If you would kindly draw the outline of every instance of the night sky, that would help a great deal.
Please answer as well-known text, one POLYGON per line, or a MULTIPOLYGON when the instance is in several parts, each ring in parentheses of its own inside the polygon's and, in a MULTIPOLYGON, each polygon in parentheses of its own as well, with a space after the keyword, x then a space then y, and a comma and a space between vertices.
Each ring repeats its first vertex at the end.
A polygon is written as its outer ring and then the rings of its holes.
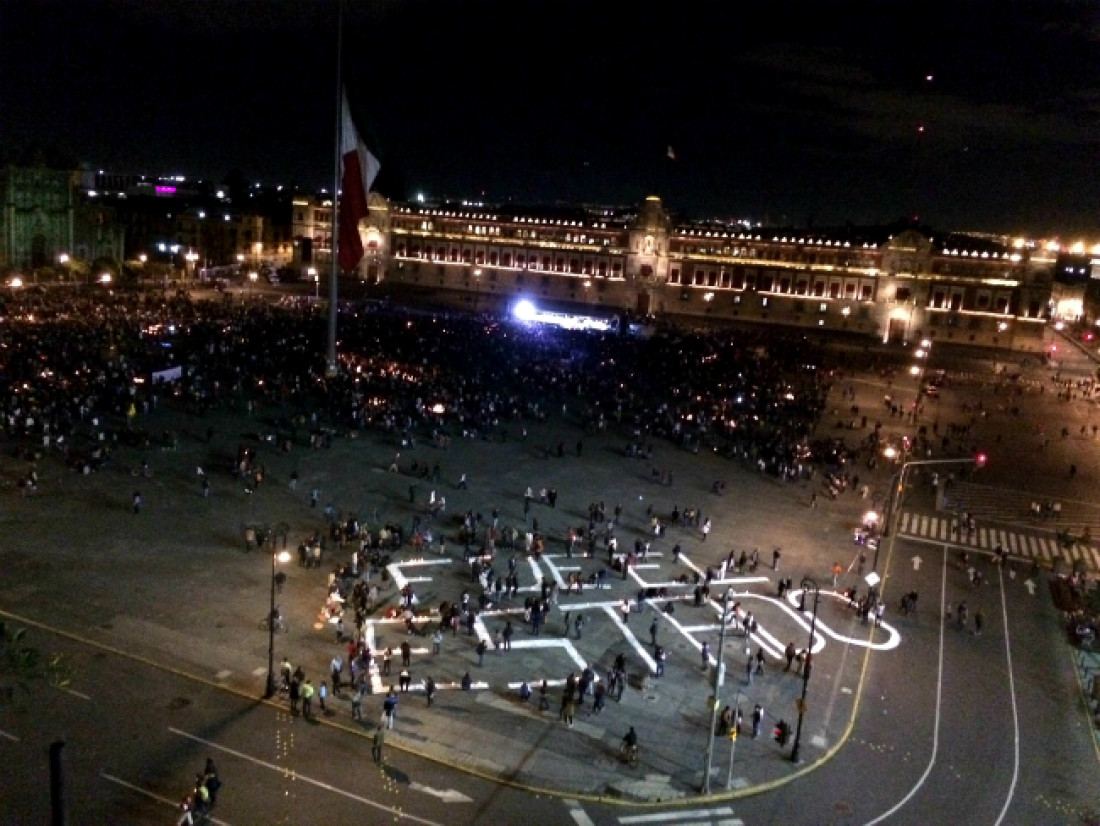
MULTIPOLYGON (((788 2, 638 3, 561 0, 349 0, 344 39, 349 95, 381 152, 384 194, 531 202, 633 203, 656 191, 670 207, 694 217, 743 218, 798 226, 879 223, 910 216, 944 229, 1100 238, 1100 2, 788 2)), ((331 186, 337 0, 0 0, 0 156, 11 157, 31 146, 48 146, 94 168, 151 174, 176 173, 220 179, 235 167, 255 182, 331 186)))

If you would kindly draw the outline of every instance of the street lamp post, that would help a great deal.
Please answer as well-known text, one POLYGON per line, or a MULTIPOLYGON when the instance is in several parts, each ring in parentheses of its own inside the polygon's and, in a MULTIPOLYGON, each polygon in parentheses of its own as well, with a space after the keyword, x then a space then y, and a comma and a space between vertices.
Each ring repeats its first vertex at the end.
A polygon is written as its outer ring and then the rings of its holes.
POLYGON ((803 577, 801 584, 802 593, 801 598, 802 610, 805 611, 805 598, 807 591, 813 590, 813 605, 809 636, 809 641, 802 669, 802 689, 801 696, 798 706, 798 718, 793 746, 790 757, 791 762, 799 763, 800 743, 810 674, 819 600, 819 588, 816 582, 810 577, 803 577))
POLYGON ((314 267, 310 267, 307 272, 308 276, 314 281, 315 287, 315 300, 319 300, 319 276, 318 272, 314 267))
POLYGON ((712 767, 716 726, 718 717, 719 697, 719 691, 724 681, 725 669, 723 657, 726 632, 730 611, 730 604, 732 596, 731 590, 727 588, 723 597, 719 641, 717 655, 717 665, 714 673, 712 702, 709 726, 707 733, 707 743, 704 772, 701 788, 702 794, 709 794, 711 790, 711 783, 710 779, 712 767))
POLYGON ((258 274, 254 271, 250 271, 248 275, 249 283, 249 297, 251 298, 256 283, 258 278, 258 274))
POLYGON ((290 558, 290 553, 285 550, 277 552, 272 547, 271 560, 270 597, 268 620, 269 641, 268 650, 268 667, 265 694, 265 698, 269 699, 276 694, 274 654, 274 645, 276 625, 276 616, 277 612, 275 600, 277 575, 277 563, 286 563, 290 558))
MULTIPOLYGON (((889 559, 892 553, 900 519, 901 503, 905 488, 907 474, 910 468, 915 466, 971 464, 980 467, 984 466, 987 457, 983 454, 979 454, 975 457, 965 458, 930 460, 916 460, 905 462, 900 469, 891 480, 891 490, 887 496, 883 521, 883 536, 889 535, 890 544, 889 559)), ((881 543, 876 547, 872 567, 872 572, 876 572, 881 543)))
POLYGON ((480 289, 482 270, 479 268, 474 268, 473 273, 475 280, 475 293, 474 312, 476 313, 478 309, 480 297, 480 289))

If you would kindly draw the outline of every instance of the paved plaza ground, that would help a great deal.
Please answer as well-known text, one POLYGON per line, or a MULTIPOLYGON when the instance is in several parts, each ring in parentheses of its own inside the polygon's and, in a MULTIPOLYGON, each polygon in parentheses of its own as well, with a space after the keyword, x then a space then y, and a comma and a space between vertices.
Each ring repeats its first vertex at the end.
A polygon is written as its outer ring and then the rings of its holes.
MULTIPOLYGON (((424 518, 430 491, 446 496, 448 510, 432 524, 446 539, 446 555, 402 549, 381 584, 384 607, 395 605, 397 584, 410 583, 427 609, 477 591, 455 538, 463 511, 500 512, 501 524, 524 528, 535 517, 548 545, 541 560, 519 553, 519 598, 482 615, 473 636, 447 634, 440 655, 430 654, 431 616, 411 638, 413 692, 401 698, 392 744, 478 773, 562 794, 670 800, 696 793, 710 724, 711 669, 702 667, 701 644, 716 652, 719 634, 717 603, 691 604, 692 578, 733 551, 760 549, 760 567, 712 586, 715 595, 726 585, 761 624, 751 644, 740 634, 726 637, 727 671, 719 702, 740 707, 747 723, 731 763, 731 740, 716 740, 716 788, 747 789, 782 780, 826 757, 842 742, 858 698, 865 657, 891 657, 901 637, 892 604, 882 629, 862 624, 831 587, 834 564, 842 567, 836 590, 860 584, 861 570, 851 532, 868 510, 882 505, 894 465, 854 468, 869 495, 851 489, 832 501, 816 480, 784 483, 727 459, 655 441, 650 460, 626 456, 626 432, 586 432, 578 426, 579 403, 569 402, 543 423, 515 423, 505 441, 455 438, 446 449, 419 442, 414 448, 376 431, 338 435, 327 448, 311 448, 303 438, 286 453, 265 439, 277 409, 220 410, 198 419, 165 404, 135 425, 152 434, 175 433, 175 449, 119 448, 106 469, 84 476, 66 469, 48 448, 36 462, 40 481, 38 495, 24 498, 12 483, 28 463, 7 453, 0 462, 3 474, 0 609, 244 695, 260 696, 267 672, 267 632, 260 626, 267 611, 271 556, 245 548, 246 526, 285 526, 289 550, 314 531, 325 533, 325 508, 372 525, 424 518), (692 526, 672 526, 653 545, 650 558, 624 579, 609 567, 601 545, 594 559, 564 557, 568 527, 586 525, 589 502, 621 505, 620 548, 650 536, 649 517, 695 507, 714 522, 708 538, 692 526), (771 736, 778 718, 794 725, 801 678, 784 670, 783 647, 807 645, 807 618, 793 598, 777 599, 778 580, 790 576, 796 586, 809 575, 821 586, 821 647, 815 662, 800 767, 789 762, 771 736), (588 697, 571 728, 558 721, 559 684, 589 664, 603 677, 618 654, 625 656, 631 680, 622 698, 594 716, 588 697), (608 587, 562 597, 537 637, 522 622, 523 599, 545 579, 559 582, 575 571, 586 577, 608 568, 608 587), (231 471, 240 445, 254 448, 267 476, 251 495, 231 471), (494 634, 508 618, 518 627, 512 651, 477 662, 476 639, 494 634), (671 615, 658 610, 664 602, 643 601, 624 625, 618 606, 647 588, 667 587, 676 609, 671 615), (632 724, 644 745, 638 769, 617 761, 618 741, 632 724), (520 680, 536 688, 544 678, 552 682, 549 711, 517 701, 520 680), (650 624, 670 656, 663 679, 653 679, 650 624), (523 491, 557 488, 557 507, 535 503, 525 520, 523 491), (411 462, 441 464, 441 481, 413 480, 411 462), (744 664, 762 646, 766 656, 764 674, 748 682, 744 664), (442 689, 430 710, 418 688, 429 675, 442 689), (759 739, 748 736, 754 703, 766 711, 759 739), (588 619, 580 637, 565 623, 580 613, 588 619), (456 687, 465 672, 475 681, 470 693, 456 687), (198 468, 210 479, 210 496, 203 497, 198 468), (146 502, 138 515, 130 507, 137 490, 146 502), (778 572, 771 567, 773 548, 782 549, 778 572), (685 557, 677 563, 670 551, 679 542, 685 557), (712 492, 716 479, 727 483, 722 496, 712 492), (399 472, 388 470, 398 452, 399 472)), ((1037 497, 1067 502, 1065 528, 1100 527, 1089 498, 1098 471, 1092 402, 1055 399, 1048 368, 1033 365, 1012 388, 998 383, 984 361, 949 353, 956 379, 915 423, 885 415, 883 396, 912 393, 912 380, 861 370, 837 381, 818 433, 857 442, 880 420, 888 433, 915 435, 921 424, 975 423, 972 432, 941 455, 962 457, 977 447, 992 456, 983 474, 959 484, 985 528, 1019 536, 1051 539, 1053 525, 1028 523, 1026 503, 1037 497)), ((277 635, 275 655, 301 665, 315 683, 327 678, 329 660, 344 649, 320 614, 333 564, 347 562, 351 552, 331 550, 319 570, 284 565, 287 580, 279 596, 289 631, 277 635)), ((364 733, 377 723, 382 697, 368 697, 362 723, 351 720, 348 697, 332 699, 322 723, 364 733)), ((405 629, 379 611, 368 628, 376 647, 401 644, 405 629)), ((926 477, 904 504, 907 513, 938 517, 926 477)), ((1052 564, 1054 557, 1021 540, 1017 557, 1052 564)), ((495 567, 503 571, 512 552, 498 549, 495 567)), ((1084 546, 1079 556, 1094 575, 1093 558, 1084 546)))

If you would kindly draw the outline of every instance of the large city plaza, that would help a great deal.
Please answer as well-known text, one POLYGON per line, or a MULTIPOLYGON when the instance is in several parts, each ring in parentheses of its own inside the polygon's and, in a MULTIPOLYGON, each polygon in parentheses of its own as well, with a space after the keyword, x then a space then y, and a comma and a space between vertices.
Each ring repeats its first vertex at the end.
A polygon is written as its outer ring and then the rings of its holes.
POLYGON ((350 303, 340 319, 340 373, 324 374, 324 314, 310 301, 239 293, 227 299, 153 294, 24 297, 9 302, 4 320, 0 615, 43 651, 63 654, 67 682, 34 681, 0 712, 0 747, 20 793, 0 799, 4 822, 42 822, 49 808, 47 744, 64 738, 71 823, 164 823, 207 756, 220 766, 219 823, 298 823, 381 815, 398 822, 674 822, 678 811, 691 822, 762 823, 953 822, 952 801, 967 794, 978 822, 1083 823, 1096 816, 1097 752, 1087 696, 1095 666, 1087 649, 1095 630, 1097 421, 1091 357, 1051 330, 1054 360, 937 344, 915 361, 918 347, 749 326, 698 332, 667 327, 645 340, 374 302, 350 303), (283 660, 328 697, 306 715, 281 688, 283 660), (370 757, 391 686, 399 698, 379 766, 370 757), (641 742, 637 767, 619 759, 619 743, 632 726, 641 742), (270 657, 267 622, 272 600, 280 616, 270 657), (721 633, 724 598, 736 616, 721 633))

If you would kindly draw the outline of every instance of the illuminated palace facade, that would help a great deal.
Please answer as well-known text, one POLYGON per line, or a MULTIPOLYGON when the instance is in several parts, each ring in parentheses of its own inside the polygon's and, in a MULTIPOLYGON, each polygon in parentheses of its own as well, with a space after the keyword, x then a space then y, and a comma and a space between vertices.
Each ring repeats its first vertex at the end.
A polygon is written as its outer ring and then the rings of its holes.
POLYGON ((778 231, 706 222, 675 224, 654 196, 632 211, 593 208, 545 209, 484 208, 395 204, 372 195, 372 215, 361 228, 372 244, 376 273, 383 279, 473 307, 498 308, 524 297, 548 308, 671 318, 689 322, 742 321, 863 334, 884 341, 936 340, 1041 352, 1045 324, 1051 319, 1055 254, 1033 243, 962 234, 926 235, 913 229, 852 228, 834 231, 778 231))

